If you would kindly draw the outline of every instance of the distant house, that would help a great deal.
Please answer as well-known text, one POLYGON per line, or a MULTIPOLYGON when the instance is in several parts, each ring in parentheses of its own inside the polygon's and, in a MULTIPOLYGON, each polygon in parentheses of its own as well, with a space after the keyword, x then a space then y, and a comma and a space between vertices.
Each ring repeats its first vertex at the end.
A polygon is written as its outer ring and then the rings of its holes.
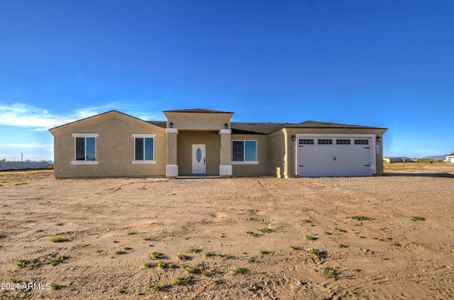
POLYGON ((16 170, 37 169, 47 169, 49 166, 49 162, 45 161, 41 161, 37 162, 33 161, 4 161, 0 162, 0 170, 16 170))
POLYGON ((404 157, 385 157, 384 160, 385 163, 399 163, 410 162, 414 162, 415 160, 410 158, 404 157))
POLYGON ((451 154, 446 156, 446 160, 445 161, 449 163, 454 163, 454 153, 451 154))

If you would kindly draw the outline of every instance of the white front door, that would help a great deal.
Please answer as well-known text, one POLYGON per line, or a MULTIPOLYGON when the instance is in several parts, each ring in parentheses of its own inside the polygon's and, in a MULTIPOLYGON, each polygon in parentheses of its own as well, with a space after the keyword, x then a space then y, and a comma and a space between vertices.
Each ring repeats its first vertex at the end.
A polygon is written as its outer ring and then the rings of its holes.
POLYGON ((203 144, 193 144, 192 147, 192 173, 195 174, 205 174, 206 172, 206 156, 205 145, 203 144))

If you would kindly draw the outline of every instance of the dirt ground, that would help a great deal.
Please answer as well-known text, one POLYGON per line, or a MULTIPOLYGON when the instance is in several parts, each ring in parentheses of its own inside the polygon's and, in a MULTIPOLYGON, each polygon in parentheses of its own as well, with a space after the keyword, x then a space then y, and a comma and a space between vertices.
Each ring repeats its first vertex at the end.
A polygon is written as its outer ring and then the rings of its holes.
POLYGON ((261 178, 167 180, 163 179, 125 179, 55 180, 51 172, 0 173, 0 298, 117 299, 127 298, 148 299, 306 299, 446 299, 454 297, 454 166, 439 165, 420 168, 392 167, 387 176, 366 178, 315 178, 291 179, 261 178), (30 282, 48 284, 43 289, 23 290, 21 284, 30 282))

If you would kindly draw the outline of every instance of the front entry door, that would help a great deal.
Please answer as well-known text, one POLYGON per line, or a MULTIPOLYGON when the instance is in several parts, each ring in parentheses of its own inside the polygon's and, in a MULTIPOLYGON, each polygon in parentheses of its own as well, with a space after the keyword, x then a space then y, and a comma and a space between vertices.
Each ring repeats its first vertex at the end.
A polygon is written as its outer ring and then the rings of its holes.
POLYGON ((192 147, 192 173, 195 174, 206 174, 206 156, 205 145, 203 144, 193 144, 192 147))

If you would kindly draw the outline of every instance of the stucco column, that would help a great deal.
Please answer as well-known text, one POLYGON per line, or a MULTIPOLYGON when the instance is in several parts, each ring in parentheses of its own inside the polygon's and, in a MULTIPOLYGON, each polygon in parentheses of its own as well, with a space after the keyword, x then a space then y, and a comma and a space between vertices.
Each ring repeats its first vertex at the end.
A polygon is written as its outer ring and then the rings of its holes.
POLYGON ((232 176, 231 153, 231 129, 220 129, 219 133, 221 137, 220 140, 220 158, 219 175, 222 176, 232 176))
POLYGON ((178 130, 175 128, 166 128, 166 177, 176 177, 178 176, 177 153, 177 138, 178 130))

